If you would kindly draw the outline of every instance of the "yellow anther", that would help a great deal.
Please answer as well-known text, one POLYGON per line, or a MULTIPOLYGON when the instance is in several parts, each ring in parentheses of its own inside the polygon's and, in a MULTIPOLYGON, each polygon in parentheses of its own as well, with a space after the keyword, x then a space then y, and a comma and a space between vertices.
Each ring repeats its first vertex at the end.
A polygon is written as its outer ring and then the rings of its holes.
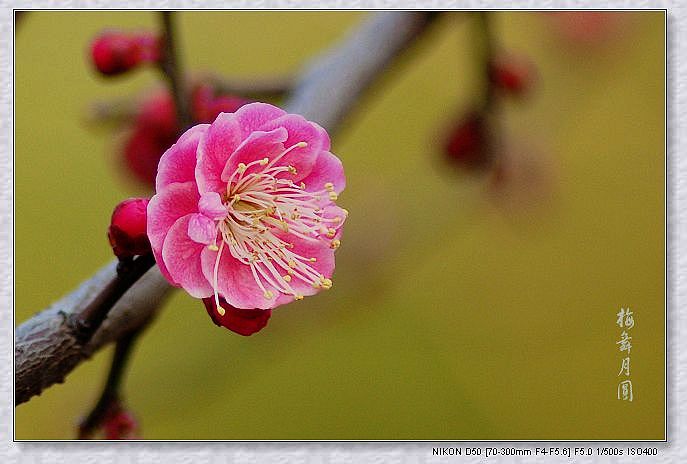
POLYGON ((328 228, 327 231, 326 235, 331 238, 332 237, 334 237, 336 233, 336 230, 332 228, 328 228))
POLYGON ((287 263, 290 268, 295 268, 296 266, 296 262, 292 260, 289 260, 288 263, 287 263))
POLYGON ((289 227, 287 223, 286 222, 282 220, 283 221, 279 221, 280 229, 285 232, 287 232, 289 231, 289 227))
POLYGON ((336 239, 338 240, 333 240, 330 244, 330 248, 335 249, 339 248, 341 243, 340 240, 336 239))
POLYGON ((330 192, 333 191, 334 187, 333 183, 329 182, 328 182, 324 184, 325 189, 330 192))
POLYGON ((338 195, 337 193, 332 191, 333 192, 329 192, 328 196, 331 201, 334 201, 338 199, 338 195))
POLYGON ((303 295, 299 294, 295 294, 294 296, 295 300, 303 300, 303 295))
POLYGON ((234 194, 236 195, 233 195, 232 199, 236 202, 242 201, 241 200, 241 198, 239 194, 234 194))
POLYGON ((298 142, 295 146, 298 148, 304 148, 308 146, 308 144, 304 141, 300 141, 302 142, 298 142))
POLYGON ((268 165, 269 159, 266 157, 264 158, 263 159, 259 161, 259 163, 261 166, 265 166, 267 163, 268 165))
POLYGON ((224 316, 226 311, 225 310, 225 309, 220 306, 217 306, 217 311, 220 316, 224 316))
POLYGON ((333 283, 332 283, 331 279, 325 278, 324 277, 321 281, 321 284, 324 289, 329 289, 331 288, 333 283))
POLYGON ((283 280, 287 282, 291 282, 292 279, 290 275, 289 276, 288 274, 283 276, 283 280))
POLYGON ((218 246, 214 244, 210 244, 209 246, 208 244, 208 249, 212 251, 217 251, 219 250, 218 246))
POLYGON ((295 274, 293 270, 292 269, 288 269, 287 272, 289 276, 293 275, 295 274))
POLYGON ((301 182, 300 184, 300 188, 303 189, 305 189, 306 185, 304 182, 301 182))
POLYGON ((269 291, 265 291, 263 295, 266 299, 272 299, 274 297, 274 293, 272 291, 268 290, 269 291))
POLYGON ((296 175, 297 173, 297 171, 295 167, 290 165, 289 164, 288 169, 289 173, 296 175))
POLYGON ((240 173, 244 173, 246 171, 247 167, 247 165, 243 163, 239 163, 237 167, 237 171, 240 173))
POLYGON ((316 262, 318 260, 314 257, 312 257, 308 259, 310 260, 308 261, 312 262, 316 262))

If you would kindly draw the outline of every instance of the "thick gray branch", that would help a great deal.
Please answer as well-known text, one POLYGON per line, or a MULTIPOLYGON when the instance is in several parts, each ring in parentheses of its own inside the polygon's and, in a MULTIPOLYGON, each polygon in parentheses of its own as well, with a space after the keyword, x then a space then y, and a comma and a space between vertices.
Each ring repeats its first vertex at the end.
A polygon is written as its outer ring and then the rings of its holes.
POLYGON ((306 118, 317 122, 328 130, 333 130, 341 121, 358 101, 361 95, 385 70, 392 60, 419 36, 426 28, 436 14, 425 12, 380 12, 371 17, 359 27, 351 32, 345 40, 321 56, 314 59, 304 74, 300 77, 287 105, 288 111, 302 115, 306 118))
POLYGON ((79 364, 105 345, 118 339, 127 333, 146 324, 153 316, 156 309, 171 288, 156 267, 147 272, 115 305, 102 325, 87 345, 81 344, 67 321, 70 315, 80 313, 105 285, 109 283, 116 274, 117 261, 113 261, 83 283, 74 291, 19 326, 15 335, 15 404, 23 403, 53 384, 62 382, 65 376, 79 364))
MULTIPOLYGON (((17 327, 15 337, 15 404, 23 403, 53 384, 61 382, 78 364, 105 345, 118 339, 128 332, 147 324, 170 288, 155 266, 129 290, 113 308, 100 329, 86 346, 81 346, 66 321, 69 315, 80 313, 115 275, 116 262, 112 262, 75 290, 48 308, 17 327)), ((297 81, 295 88, 284 106, 288 111, 301 114, 333 131, 360 96, 396 56, 423 31, 431 18, 432 13, 414 12, 383 12, 376 14, 326 54, 316 58, 297 81)))

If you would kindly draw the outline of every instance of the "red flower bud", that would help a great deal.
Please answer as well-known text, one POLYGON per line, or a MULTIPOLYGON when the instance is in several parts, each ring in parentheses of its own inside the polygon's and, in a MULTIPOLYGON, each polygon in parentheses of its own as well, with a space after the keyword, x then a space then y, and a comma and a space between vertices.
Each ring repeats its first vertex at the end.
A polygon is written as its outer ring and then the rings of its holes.
MULTIPOLYGON (((123 150, 123 157, 127 167, 140 181, 153 186, 159 161, 164 152, 177 141, 180 131, 176 117, 174 102, 167 89, 154 92, 141 102, 132 130, 124 143, 123 150)), ((195 86, 191 94, 191 109, 195 121, 201 123, 210 123, 222 112, 233 112, 250 101, 230 95, 215 95, 214 89, 205 83, 195 86)))
POLYGON ((91 44, 91 55, 92 61, 98 71, 105 75, 114 75, 121 74, 146 62, 157 62, 160 58, 161 52, 160 41, 155 35, 146 32, 133 34, 116 31, 109 31, 101 33, 91 44))
POLYGON ((105 440, 121 440, 140 439, 138 433, 139 425, 134 416, 128 411, 122 408, 116 404, 107 414, 102 423, 105 440))
POLYGON ((209 315, 215 324, 226 328, 238 334, 245 336, 249 336, 259 331, 266 326, 271 315, 272 310, 250 309, 244 309, 236 308, 228 304, 224 299, 220 297, 219 301, 221 309, 219 311, 213 296, 208 298, 203 298, 203 302, 209 315), (224 313, 220 315, 220 311, 224 313))
POLYGON ((149 200, 145 198, 130 198, 120 203, 114 210, 112 216, 111 223, 108 229, 108 238, 115 254, 119 259, 128 258, 138 255, 146 254, 151 252, 151 246, 147 234, 147 207, 149 200))
POLYGON ((234 95, 217 95, 213 87, 207 84, 200 84, 193 89, 192 98, 192 111, 194 116, 197 121, 210 123, 222 112, 234 112, 242 106, 251 101, 234 95))
POLYGON ((496 89, 515 96, 521 96, 530 91, 534 84, 536 79, 536 71, 533 64, 525 58, 512 55, 504 55, 494 58, 488 65, 488 74, 491 85, 496 89))
POLYGON ((180 131, 177 124, 174 104, 171 96, 166 90, 155 92, 142 101, 131 132, 128 138, 124 143, 123 154, 127 166, 139 180, 150 185, 154 184, 156 174, 159 161, 162 155, 177 139, 180 131))
POLYGON ((447 157, 452 163, 460 167, 471 170, 483 167, 487 164, 490 158, 488 138, 488 131, 485 117, 482 113, 474 111, 469 113, 464 117, 460 121, 450 132, 445 142, 444 150, 447 157))

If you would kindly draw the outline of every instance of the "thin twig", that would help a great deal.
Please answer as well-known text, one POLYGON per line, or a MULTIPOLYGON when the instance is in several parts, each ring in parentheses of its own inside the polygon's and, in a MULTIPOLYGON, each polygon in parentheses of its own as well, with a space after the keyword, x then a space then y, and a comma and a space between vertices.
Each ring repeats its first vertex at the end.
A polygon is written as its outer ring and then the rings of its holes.
POLYGON ((178 54, 174 26, 173 15, 173 11, 160 11, 164 35, 164 50, 162 60, 161 67, 169 82, 175 105, 178 120, 183 131, 192 125, 192 120, 189 108, 189 103, 186 86, 182 79, 183 74, 181 71, 180 59, 178 54))
POLYGON ((478 60, 483 71, 484 93, 483 107, 484 111, 494 111, 497 101, 496 94, 496 90, 493 84, 490 74, 490 69, 494 59, 495 47, 490 16, 494 13, 482 11, 478 13, 479 26, 482 42, 482 52, 478 60))
MULTIPOLYGON (((484 158, 480 166, 483 168, 492 168, 501 156, 503 145, 503 130, 500 109, 500 99, 491 74, 497 47, 493 31, 492 12, 477 12, 477 34, 481 44, 480 54, 476 58, 478 66, 482 73, 483 90, 482 99, 480 103, 481 114, 484 119, 484 158)), ((486 173, 490 169, 485 169, 486 173)))
MULTIPOLYGON (((72 314, 79 314, 113 278, 116 264, 112 263, 83 283, 80 287, 53 305, 17 327, 15 335, 15 404, 24 403, 54 383, 62 382, 65 376, 91 354, 108 343, 117 340, 130 331, 145 324, 152 317, 169 287, 157 268, 153 269, 119 300, 87 347, 77 343, 70 326, 66 322, 72 314)), ((289 112, 297 112, 319 123, 333 132, 361 96, 388 68, 390 63, 426 30, 434 14, 425 12, 414 11, 410 12, 378 12, 328 53, 314 60, 303 75, 298 78, 294 90, 284 106, 289 112)))
POLYGON ((207 78, 213 85, 218 93, 223 94, 231 94, 235 95, 255 98, 268 97, 280 97, 290 91, 294 84, 295 80, 292 76, 271 76, 247 78, 223 77, 216 75, 211 75, 207 78))
POLYGON ((115 404, 121 400, 121 396, 120 392, 124 373, 129 358, 136 341, 141 333, 142 328, 126 334, 117 341, 110 368, 103 390, 95 406, 83 421, 79 424, 78 435, 79 439, 89 439, 97 429, 101 426, 104 419, 107 414, 115 404))

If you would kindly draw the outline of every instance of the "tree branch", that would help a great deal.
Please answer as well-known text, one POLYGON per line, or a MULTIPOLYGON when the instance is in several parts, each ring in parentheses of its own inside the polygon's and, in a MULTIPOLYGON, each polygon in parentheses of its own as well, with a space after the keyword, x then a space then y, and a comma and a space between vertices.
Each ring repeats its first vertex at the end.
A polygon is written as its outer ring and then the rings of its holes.
POLYGON ((119 340, 127 333, 145 325, 155 315, 157 308, 164 299, 171 287, 155 267, 146 273, 113 307, 105 320, 89 342, 85 344, 79 341, 68 322, 70 316, 79 313, 90 304, 98 293, 111 282, 116 275, 116 269, 118 262, 114 260, 81 285, 74 291, 17 327, 15 334, 15 404, 20 404, 39 394, 46 388, 54 384, 63 382, 65 376, 84 360, 109 343, 119 340))
POLYGON ((286 106, 289 112, 300 114, 306 118, 317 122, 328 130, 333 130, 351 110, 361 95, 387 68, 392 61, 424 32, 438 13, 428 12, 380 12, 373 16, 350 34, 344 41, 313 61, 305 73, 300 76, 286 106))
POLYGON ((210 74, 208 79, 220 94, 229 94, 253 98, 274 97, 279 97, 284 95, 290 91, 294 84, 294 77, 283 75, 253 77, 249 78, 227 77, 210 74))
MULTIPOLYGON (((114 277, 116 261, 103 268, 94 276, 50 307, 17 327, 15 334, 15 404, 23 403, 55 383, 59 382, 80 363, 105 345, 146 324, 154 315, 158 307, 170 288, 156 267, 145 274, 115 305, 100 328, 86 345, 79 342, 67 321, 72 314, 79 314, 114 277)), ((424 12, 379 12, 364 23, 328 53, 316 59, 296 81, 295 88, 284 106, 287 111, 301 114, 333 132, 365 90, 386 70, 391 61, 420 36, 435 14, 424 12)))
POLYGON ((183 81, 179 63, 180 59, 176 47, 176 40, 174 30, 173 15, 173 11, 161 11, 161 16, 164 33, 164 50, 161 65, 162 69, 169 81, 172 95, 174 100, 177 118, 180 123, 180 127, 185 130, 193 124, 190 112, 186 86, 183 81))

